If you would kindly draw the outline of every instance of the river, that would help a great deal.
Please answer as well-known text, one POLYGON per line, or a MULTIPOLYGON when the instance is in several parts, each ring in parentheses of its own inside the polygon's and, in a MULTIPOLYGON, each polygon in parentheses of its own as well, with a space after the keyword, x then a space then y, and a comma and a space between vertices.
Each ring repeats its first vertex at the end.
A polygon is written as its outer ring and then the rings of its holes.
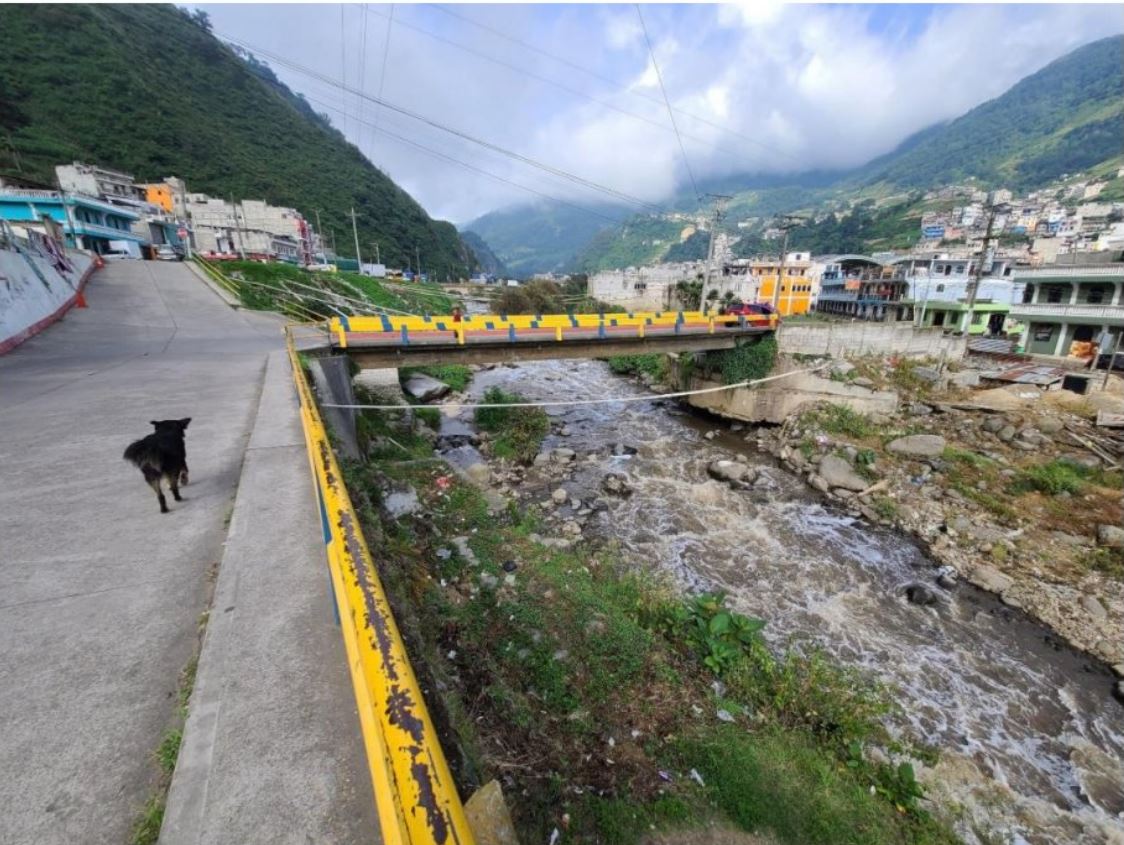
MULTIPOLYGON (((766 634, 774 645, 815 644, 843 663, 859 666, 895 689, 904 714, 893 727, 941 749, 941 763, 922 777, 934 799, 964 807, 960 830, 968 842, 1124 843, 1124 708, 1110 696, 1113 679, 1108 669, 1065 645, 1042 626, 976 588, 962 583, 933 608, 908 603, 902 587, 911 582, 933 583, 934 565, 910 539, 856 520, 822 500, 726 426, 660 401, 550 408, 555 425, 545 444, 604 456, 594 463, 580 463, 567 490, 593 496, 606 471, 626 473, 636 493, 592 517, 586 535, 617 540, 632 563, 669 574, 688 591, 724 589, 735 609, 767 620, 766 634), (753 490, 736 491, 706 476, 707 463, 744 453, 763 475, 753 490), (634 456, 611 457, 615 442, 638 448, 634 456), (703 434, 717 428, 722 432, 710 441, 703 434), (972 826, 997 838, 975 834, 972 826), (570 436, 557 434, 564 423, 570 436)), ((493 384, 539 399, 649 395, 647 390, 595 361, 556 361, 478 372, 468 392, 475 399, 493 384)))

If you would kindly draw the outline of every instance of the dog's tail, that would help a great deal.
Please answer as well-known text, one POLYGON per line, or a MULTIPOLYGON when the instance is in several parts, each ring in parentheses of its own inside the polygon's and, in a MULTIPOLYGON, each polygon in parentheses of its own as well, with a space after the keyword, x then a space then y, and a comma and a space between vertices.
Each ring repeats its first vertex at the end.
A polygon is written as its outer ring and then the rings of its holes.
POLYGON ((143 469, 146 466, 155 466, 159 464, 159 457, 158 450, 150 443, 143 439, 131 443, 126 449, 123 455, 123 459, 132 463, 139 468, 143 469))

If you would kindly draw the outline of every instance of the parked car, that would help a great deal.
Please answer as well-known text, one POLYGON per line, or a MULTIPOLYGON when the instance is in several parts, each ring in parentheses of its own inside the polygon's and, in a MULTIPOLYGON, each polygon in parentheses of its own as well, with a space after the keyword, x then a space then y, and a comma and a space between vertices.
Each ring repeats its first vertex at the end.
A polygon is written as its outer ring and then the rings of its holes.
POLYGON ((114 260, 141 259, 142 257, 139 246, 136 242, 125 240, 111 240, 108 244, 108 248, 106 252, 102 254, 102 258, 108 260, 114 260))
POLYGON ((181 251, 177 250, 172 244, 159 244, 154 247, 153 256, 156 260, 169 261, 181 261, 184 257, 181 251))
POLYGON ((747 303, 739 301, 735 301, 721 307, 719 313, 729 315, 747 315, 768 316, 775 313, 771 305, 763 303, 747 303))

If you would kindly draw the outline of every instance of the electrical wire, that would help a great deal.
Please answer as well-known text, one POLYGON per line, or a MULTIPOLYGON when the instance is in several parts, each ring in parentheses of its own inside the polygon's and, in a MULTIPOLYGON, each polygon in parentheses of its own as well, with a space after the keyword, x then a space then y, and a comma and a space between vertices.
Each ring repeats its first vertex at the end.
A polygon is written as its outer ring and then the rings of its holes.
MULTIPOLYGON (((391 4, 391 8, 386 30, 383 54, 380 73, 377 99, 382 99, 386 77, 389 50, 392 30, 396 8, 396 4, 391 4)), ((376 134, 379 130, 379 119, 381 115, 381 110, 380 106, 376 104, 375 115, 372 128, 376 134)))
MULTIPOLYGON (((625 84, 564 57, 492 27, 453 11, 445 5, 435 4, 432 7, 443 13, 519 46, 538 55, 546 57, 612 86, 616 89, 627 88, 625 84)), ((676 107, 675 111, 682 116, 741 139, 759 147, 764 151, 785 157, 802 166, 804 163, 796 156, 766 143, 743 132, 721 125, 701 116, 676 107)), ((629 89, 628 93, 651 102, 663 104, 659 98, 640 91, 629 89)))
MULTIPOLYGON (((655 212, 662 211, 661 206, 537 160, 450 126, 382 98, 376 98, 369 95, 362 95, 366 100, 377 103, 389 110, 454 136, 587 188, 598 191, 621 201, 655 212)), ((230 36, 223 36, 225 40, 258 55, 264 56, 284 67, 338 88, 346 93, 361 96, 355 89, 328 75, 308 68, 270 51, 230 36)))
MULTIPOLYGON (((559 198, 478 167, 391 131, 368 123, 374 134, 380 134, 408 145, 476 173, 528 192, 535 195, 572 208, 614 224, 620 224, 621 220, 570 201, 559 198)), ((338 107, 313 97, 305 97, 308 101, 326 109, 342 113, 342 110, 338 107)))
MULTIPOLYGON (((813 373, 823 369, 829 364, 825 363, 808 369, 791 371, 767 377, 717 387, 650 395, 604 398, 505 403, 447 403, 440 407, 463 409, 508 408, 537 408, 571 406, 581 406, 622 403, 647 402, 707 394, 762 384, 798 375, 813 373)), ((322 403, 319 407, 328 408, 365 410, 406 410, 412 406, 381 404, 352 404, 322 403)))
POLYGON ((674 114, 654 52, 653 48, 643 16, 640 5, 635 3, 637 13, 648 49, 649 54, 670 119, 678 141, 684 164, 687 170, 697 201, 701 204, 701 195, 698 188, 674 114))

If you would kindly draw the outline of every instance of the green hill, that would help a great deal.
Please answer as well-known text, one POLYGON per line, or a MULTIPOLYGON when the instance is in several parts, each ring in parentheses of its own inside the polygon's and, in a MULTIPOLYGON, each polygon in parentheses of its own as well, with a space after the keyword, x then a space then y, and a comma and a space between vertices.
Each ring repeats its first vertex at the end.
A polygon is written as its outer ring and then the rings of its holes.
POLYGON ((461 235, 462 240, 472 252, 481 271, 489 275, 502 276, 508 275, 506 265, 494 252, 486 241, 478 233, 471 231, 463 231, 461 235))
POLYGON ((904 142, 897 150, 862 167, 848 182, 866 184, 882 181, 900 187, 932 187, 974 178, 989 186, 1002 186, 1018 190, 1037 188, 1067 173, 1083 170, 1120 154, 1124 148, 1124 36, 1112 36, 1078 48, 1016 84, 1001 96, 979 106, 947 124, 925 130, 904 142))
POLYGON ((260 199, 299 210, 312 219, 319 208, 326 233, 335 230, 339 244, 351 243, 349 209, 355 208, 363 250, 377 240, 385 263, 404 267, 419 248, 423 267, 439 277, 464 275, 476 262, 451 223, 432 220, 418 203, 369 162, 327 121, 277 79, 266 65, 241 58, 211 35, 204 17, 195 18, 171 5, 4 5, 0 7, 0 174, 53 184, 55 165, 80 160, 128 171, 145 180, 175 175, 185 178, 190 190, 260 199))
POLYGON ((616 229, 616 222, 629 218, 629 211, 613 205, 591 206, 588 211, 558 202, 545 201, 491 212, 463 227, 464 231, 478 233, 513 274, 524 276, 537 272, 550 272, 574 269, 576 257, 600 231, 616 229))

